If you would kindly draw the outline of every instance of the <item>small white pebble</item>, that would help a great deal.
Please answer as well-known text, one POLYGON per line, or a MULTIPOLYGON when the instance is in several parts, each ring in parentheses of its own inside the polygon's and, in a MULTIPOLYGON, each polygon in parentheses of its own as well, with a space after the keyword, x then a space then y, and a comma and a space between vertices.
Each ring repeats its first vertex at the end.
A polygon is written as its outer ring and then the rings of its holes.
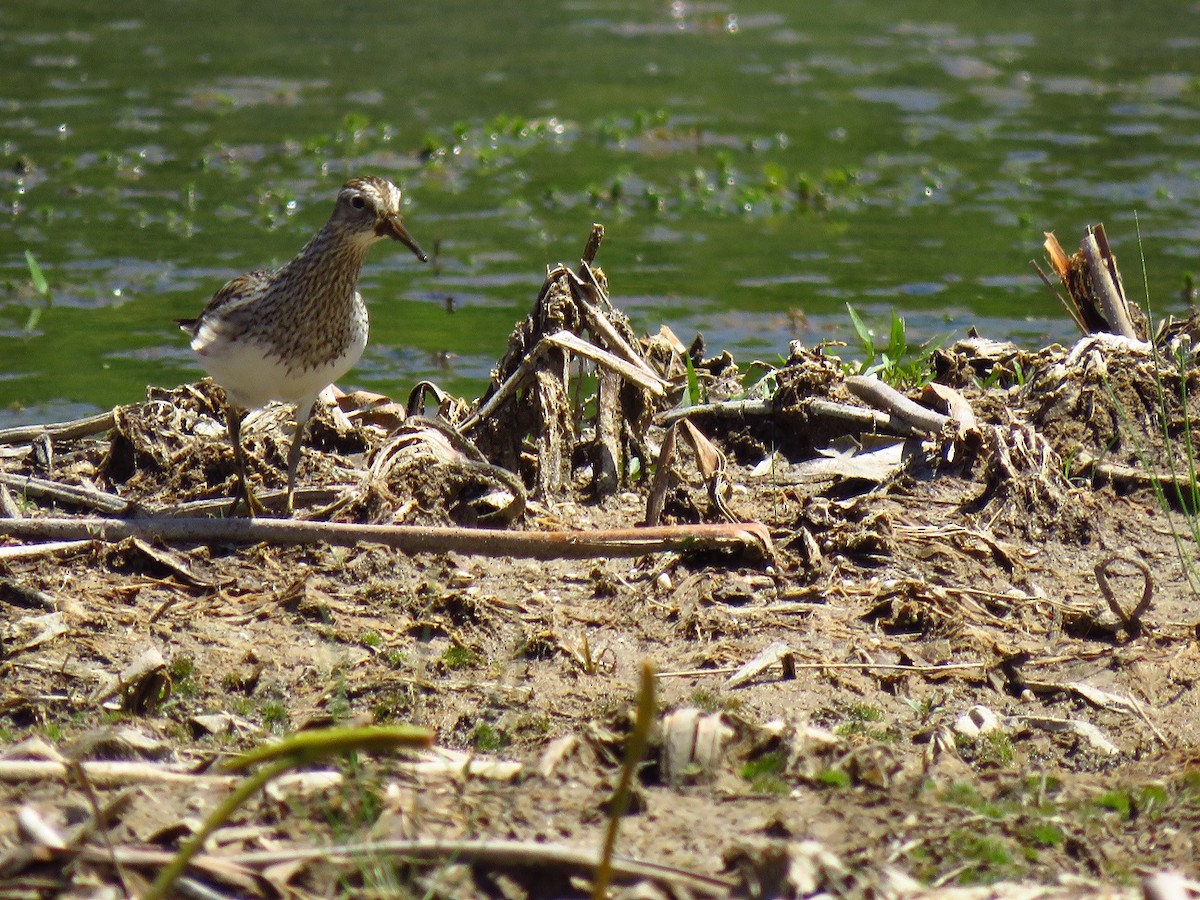
POLYGON ((954 732, 969 738, 975 738, 1001 728, 1000 718, 986 706, 976 705, 955 721, 953 728, 954 732))

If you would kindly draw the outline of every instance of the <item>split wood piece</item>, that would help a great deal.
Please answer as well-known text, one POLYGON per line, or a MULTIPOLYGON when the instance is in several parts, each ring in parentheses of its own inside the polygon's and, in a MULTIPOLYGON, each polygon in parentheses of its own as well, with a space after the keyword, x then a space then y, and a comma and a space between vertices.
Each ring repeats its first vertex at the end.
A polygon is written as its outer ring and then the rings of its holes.
POLYGON ((675 708, 663 715, 657 728, 661 737, 660 766, 667 784, 677 789, 685 783, 693 784, 714 779, 723 760, 724 750, 736 733, 721 712, 707 713, 695 707, 687 706, 675 708))
POLYGON ((607 350, 618 356, 643 373, 644 377, 659 385, 663 392, 649 388, 657 396, 661 397, 671 386, 671 382, 663 378, 648 364, 643 356, 629 341, 633 336, 626 319, 613 307, 605 286, 593 268, 594 258, 604 234, 603 225, 594 224, 592 234, 585 249, 578 274, 568 271, 567 275, 573 287, 578 289, 577 303, 584 320, 594 337, 598 338, 607 350), (619 316, 625 328, 625 334, 614 323, 609 313, 619 316))
POLYGON ((22 494, 48 500, 66 505, 83 507, 107 514, 124 514, 139 511, 137 504, 117 495, 82 486, 66 484, 33 476, 17 475, 0 472, 0 484, 8 486, 22 494))
POLYGON ((763 559, 773 559, 774 549, 768 529, 760 523, 708 524, 579 531, 516 532, 463 528, 329 523, 263 519, 159 519, 76 519, 68 518, 0 519, 0 535, 51 540, 92 539, 115 541, 131 537, 168 542, 306 544, 322 542, 343 547, 372 542, 407 552, 451 552, 498 557, 503 556, 540 559, 571 559, 639 556, 652 553, 697 550, 726 550, 746 552, 763 559))
POLYGON ((1142 339, 1133 325, 1119 272, 1101 224, 1090 228, 1081 243, 1081 248, 1088 261, 1092 286, 1112 332, 1136 340, 1142 339))
POLYGON ((1061 292, 1035 260, 1030 260, 1030 265, 1050 292, 1054 295, 1073 320, 1083 335, 1091 334, 1093 327, 1084 314, 1090 311, 1089 307, 1074 300, 1071 258, 1065 252, 1053 232, 1044 232, 1045 239, 1043 245, 1050 267, 1059 278, 1062 286, 1067 290, 1070 299, 1061 292))
POLYGON ((877 409, 884 411, 917 429, 930 434, 939 434, 950 420, 948 416, 938 413, 911 400, 876 377, 858 376, 848 376, 845 380, 846 387, 855 396, 877 409))
POLYGON ((725 684, 727 688, 739 687, 751 681, 767 668, 781 663, 784 679, 789 680, 796 678, 795 654, 785 642, 774 642, 737 670, 728 678, 725 684))
MULTIPOLYGON (((612 352, 637 369, 650 384, 657 387, 647 386, 657 396, 663 396, 670 383, 653 371, 613 324, 605 313, 592 304, 581 298, 579 304, 586 323, 593 333, 601 338, 612 352)), ((585 282, 584 286, 597 295, 603 296, 593 274, 591 284, 585 282)))
POLYGON ((1123 283, 1102 224, 1088 227, 1077 254, 1068 256, 1052 232, 1045 232, 1044 248, 1051 268, 1066 292, 1065 297, 1035 261, 1031 261, 1032 267, 1050 291, 1057 297, 1084 335, 1106 332, 1142 341, 1147 337, 1139 334, 1124 290, 1123 283))
MULTIPOLYGON (((530 431, 532 438, 532 457, 536 462, 532 476, 534 494, 540 498, 553 496, 570 484, 573 466, 572 459, 577 436, 576 425, 568 393, 570 362, 569 356, 561 350, 548 350, 545 361, 532 375, 533 384, 529 392, 538 423, 530 431)), ((540 341, 538 347, 551 347, 546 341, 540 341)))
MULTIPOLYGON (((119 694, 126 694, 131 706, 140 706, 139 713, 156 708, 160 700, 165 700, 169 691, 165 660, 156 646, 148 646, 114 678, 88 696, 88 706, 99 706, 119 694), (129 697, 133 693, 139 694, 140 698, 129 697)), ((133 711, 123 703, 123 708, 133 711)))
POLYGON ((101 433, 114 427, 116 410, 110 411, 68 422, 11 427, 0 430, 0 444, 27 443, 45 436, 53 440, 72 440, 101 433))

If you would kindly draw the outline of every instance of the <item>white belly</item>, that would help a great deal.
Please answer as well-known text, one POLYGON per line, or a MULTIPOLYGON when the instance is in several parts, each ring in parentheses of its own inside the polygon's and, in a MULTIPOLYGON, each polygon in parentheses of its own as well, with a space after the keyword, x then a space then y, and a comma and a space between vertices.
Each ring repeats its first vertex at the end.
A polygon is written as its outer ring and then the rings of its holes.
POLYGON ((367 341, 366 328, 354 334, 350 343, 339 356, 314 365, 295 360, 284 361, 263 345, 245 340, 228 340, 202 326, 190 344, 201 365, 225 391, 233 403, 247 409, 259 408, 272 400, 298 404, 302 419, 322 390, 348 372, 360 359, 367 341))

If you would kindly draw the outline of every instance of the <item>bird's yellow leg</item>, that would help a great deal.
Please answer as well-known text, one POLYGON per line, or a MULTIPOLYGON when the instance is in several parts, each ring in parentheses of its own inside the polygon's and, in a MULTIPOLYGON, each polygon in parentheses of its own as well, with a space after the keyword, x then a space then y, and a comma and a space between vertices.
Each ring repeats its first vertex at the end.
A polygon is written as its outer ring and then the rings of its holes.
POLYGON ((296 408, 296 421, 295 430, 288 454, 288 476, 286 502, 285 508, 287 516, 292 516, 294 511, 294 495, 298 466, 302 452, 302 442, 306 426, 315 402, 299 403, 296 408))
POLYGON ((239 505, 244 502, 249 517, 266 514, 267 510, 254 496, 250 485, 244 452, 241 444, 240 431, 242 416, 242 411, 231 405, 225 405, 225 414, 230 441, 233 448, 239 485, 227 514, 231 517, 236 515, 239 505))

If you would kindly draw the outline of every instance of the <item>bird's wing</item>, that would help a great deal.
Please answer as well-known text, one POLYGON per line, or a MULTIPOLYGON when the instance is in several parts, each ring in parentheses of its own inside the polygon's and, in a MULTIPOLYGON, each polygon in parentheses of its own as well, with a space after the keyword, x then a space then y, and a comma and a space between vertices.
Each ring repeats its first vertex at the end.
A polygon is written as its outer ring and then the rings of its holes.
POLYGON ((232 278, 215 293, 199 317, 191 319, 180 319, 176 321, 183 330, 196 334, 203 321, 219 313, 230 313, 236 307, 252 301, 262 295, 272 274, 269 270, 260 270, 246 273, 232 278))

